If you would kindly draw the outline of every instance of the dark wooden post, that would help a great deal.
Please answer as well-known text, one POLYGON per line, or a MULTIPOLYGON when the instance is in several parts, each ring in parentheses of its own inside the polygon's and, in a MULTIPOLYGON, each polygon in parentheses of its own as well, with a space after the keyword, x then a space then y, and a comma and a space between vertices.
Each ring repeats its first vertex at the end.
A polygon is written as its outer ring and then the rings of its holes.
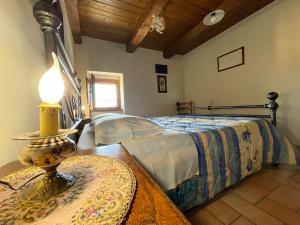
POLYGON ((178 102, 176 102, 176 114, 179 115, 180 111, 180 103, 178 102))
POLYGON ((61 28, 62 24, 62 20, 58 11, 53 2, 55 2, 56 1, 44 0, 38 0, 33 7, 33 14, 37 21, 40 25, 44 36, 45 47, 46 53, 46 57, 47 63, 49 66, 53 64, 53 62, 51 54, 53 52, 57 53, 57 46, 55 36, 55 32, 59 30, 61 28))
POLYGON ((276 100, 279 96, 277 92, 271 92, 267 94, 267 98, 271 101, 267 104, 266 103, 266 108, 269 108, 271 112, 271 122, 275 127, 277 124, 277 110, 279 106, 277 102, 276 101, 276 100))

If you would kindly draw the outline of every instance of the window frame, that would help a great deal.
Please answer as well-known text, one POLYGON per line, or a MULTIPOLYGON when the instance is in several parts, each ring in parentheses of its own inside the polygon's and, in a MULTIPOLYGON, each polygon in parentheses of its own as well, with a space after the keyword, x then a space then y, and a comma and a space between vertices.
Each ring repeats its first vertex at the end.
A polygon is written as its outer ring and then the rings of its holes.
POLYGON ((95 79, 92 85, 93 85, 92 89, 93 89, 92 95, 93 103, 93 111, 95 112, 112 111, 122 111, 121 106, 120 89, 120 79, 111 79, 99 78, 95 77, 95 79), (116 85, 117 106, 115 107, 96 107, 96 101, 95 86, 97 83, 114 84, 116 85))

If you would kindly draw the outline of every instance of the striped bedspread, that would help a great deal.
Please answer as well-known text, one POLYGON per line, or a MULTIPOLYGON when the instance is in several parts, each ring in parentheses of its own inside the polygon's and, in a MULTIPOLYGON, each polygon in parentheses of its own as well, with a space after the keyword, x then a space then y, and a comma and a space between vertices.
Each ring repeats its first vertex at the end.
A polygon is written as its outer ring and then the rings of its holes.
POLYGON ((230 118, 190 116, 179 116, 177 117, 161 117, 149 118, 154 122, 160 125, 169 131, 176 131, 188 133, 194 141, 198 155, 198 164, 199 170, 197 174, 190 178, 178 184, 176 188, 167 191, 168 195, 181 210, 185 211, 195 206, 200 205, 206 202, 218 193, 249 175, 261 169, 264 164, 270 163, 277 164, 281 163, 296 164, 300 164, 300 155, 294 148, 287 139, 280 135, 275 127, 265 120, 250 118, 230 118))

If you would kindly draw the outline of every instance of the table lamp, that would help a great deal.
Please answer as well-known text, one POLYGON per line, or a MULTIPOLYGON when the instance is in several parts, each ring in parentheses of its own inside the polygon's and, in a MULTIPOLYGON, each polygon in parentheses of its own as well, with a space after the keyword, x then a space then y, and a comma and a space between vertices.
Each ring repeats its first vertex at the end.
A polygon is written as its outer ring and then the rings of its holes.
POLYGON ((40 109, 40 136, 52 136, 58 134, 58 128, 59 124, 58 115, 59 109, 62 107, 58 103, 60 102, 63 96, 64 92, 64 82, 62 77, 60 73, 59 64, 55 53, 52 53, 54 63, 52 67, 43 75, 39 83, 39 93, 42 103, 39 105, 40 109))
POLYGON ((59 129, 59 111, 61 107, 59 103, 64 94, 64 82, 60 72, 59 62, 55 53, 52 53, 53 61, 53 66, 44 74, 39 83, 39 92, 42 102, 39 106, 40 110, 40 131, 22 134, 14 138, 16 140, 31 140, 19 154, 19 159, 22 164, 29 166, 37 166, 41 168, 45 171, 44 175, 36 181, 25 186, 21 195, 24 201, 41 201, 49 199, 49 198, 66 190, 75 183, 76 179, 73 175, 58 173, 57 168, 62 160, 72 155, 76 150, 76 144, 66 136, 77 132, 77 129, 59 129))

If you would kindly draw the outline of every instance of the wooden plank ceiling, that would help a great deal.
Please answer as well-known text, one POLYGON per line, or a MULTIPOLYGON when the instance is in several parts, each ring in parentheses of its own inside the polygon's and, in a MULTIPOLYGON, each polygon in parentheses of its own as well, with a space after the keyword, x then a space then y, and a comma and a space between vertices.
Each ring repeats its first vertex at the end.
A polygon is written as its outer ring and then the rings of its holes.
POLYGON ((156 50, 163 51, 164 57, 169 58, 177 54, 185 54, 200 45, 262 8, 275 0, 65 0, 68 16, 74 40, 77 43, 81 43, 81 36, 85 36, 126 44, 128 52, 134 52, 138 47, 142 47, 156 50), (224 19, 218 24, 211 26, 204 26, 202 21, 205 15, 215 9, 223 9, 226 13, 224 19), (163 34, 159 34, 154 31, 150 32, 150 28, 152 19, 152 15, 158 15, 162 12, 166 22, 166 28, 163 34))

